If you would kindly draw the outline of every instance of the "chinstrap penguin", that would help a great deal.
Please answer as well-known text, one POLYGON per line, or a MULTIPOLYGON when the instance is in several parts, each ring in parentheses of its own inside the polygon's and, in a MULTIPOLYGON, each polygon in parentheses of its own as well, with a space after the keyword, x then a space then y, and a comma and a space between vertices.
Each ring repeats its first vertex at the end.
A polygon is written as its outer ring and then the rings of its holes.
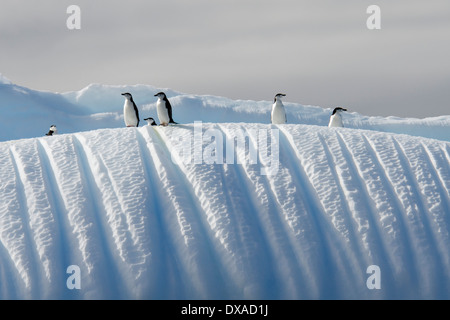
POLYGON ((48 133, 46 133, 46 136, 52 136, 57 134, 57 132, 58 134, 57 129, 55 125, 51 125, 51 126, 48 133))
POLYGON ((150 117, 150 118, 143 119, 148 122, 146 123, 150 126, 157 126, 157 125, 154 119, 150 117))
POLYGON ((287 119, 284 106, 282 102, 282 97, 286 97, 286 94, 279 93, 274 97, 274 102, 272 107, 271 118, 271 123, 274 124, 285 124, 287 121, 287 119))
POLYGON ((125 99, 124 108, 124 121, 126 126, 129 127, 138 127, 140 121, 139 116, 139 112, 137 107, 133 100, 132 95, 129 93, 123 93, 122 96, 124 96, 126 100, 125 99))
POLYGON ((173 120, 172 115, 172 107, 164 92, 160 92, 156 94, 155 93, 155 97, 158 97, 157 106, 157 113, 160 123, 160 125, 165 126, 169 125, 170 124, 178 124, 173 120))
POLYGON ((341 114, 342 112, 347 111, 347 109, 339 107, 338 107, 334 109, 332 115, 331 115, 328 127, 344 127, 341 114))

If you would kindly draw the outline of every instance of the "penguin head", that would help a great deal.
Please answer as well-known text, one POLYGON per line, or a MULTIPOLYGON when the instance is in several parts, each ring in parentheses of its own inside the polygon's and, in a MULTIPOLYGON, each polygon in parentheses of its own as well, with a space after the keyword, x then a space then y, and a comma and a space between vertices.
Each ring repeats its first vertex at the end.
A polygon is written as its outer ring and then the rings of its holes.
POLYGON ((279 93, 275 96, 274 101, 274 102, 278 101, 276 100, 281 101, 281 98, 286 96, 286 94, 280 93, 279 93))
POLYGON ((55 125, 51 125, 50 127, 50 131, 54 131, 53 132, 57 131, 57 129, 55 125))
POLYGON ((161 99, 166 99, 166 96, 164 92, 160 92, 156 94, 153 96, 157 97, 161 99))
POLYGON ((156 125, 156 123, 154 119, 150 117, 150 118, 143 119, 148 122, 149 125, 156 125))
POLYGON ((132 99, 132 95, 129 93, 122 93, 121 95, 125 97, 127 99, 132 99))
POLYGON ((334 109, 332 115, 336 115, 334 114, 340 113, 344 111, 347 111, 347 109, 340 107, 338 107, 334 109))

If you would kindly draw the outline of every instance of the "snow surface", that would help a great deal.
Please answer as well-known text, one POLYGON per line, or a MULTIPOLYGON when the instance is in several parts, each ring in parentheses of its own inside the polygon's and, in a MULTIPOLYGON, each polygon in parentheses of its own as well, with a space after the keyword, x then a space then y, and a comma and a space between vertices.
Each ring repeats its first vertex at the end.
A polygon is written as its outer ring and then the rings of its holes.
POLYGON ((221 97, 188 95, 147 85, 124 86, 92 85, 80 91, 61 94, 31 90, 2 79, 0 83, 0 226, 0 299, 450 299, 450 116, 422 119, 367 117, 352 112, 344 114, 345 128, 327 128, 330 109, 286 103, 289 125, 269 125, 271 101, 236 101, 221 97), (156 99, 153 94, 166 90, 174 108, 174 120, 184 124, 168 127, 123 128, 121 92, 131 92, 144 117, 156 115, 156 99), (381 271, 381 290, 368 290, 367 267, 378 265, 381 271), (67 267, 80 266, 81 289, 69 290, 67 267), (60 135, 44 138, 50 124, 57 124, 60 135), (263 171, 277 164, 275 175, 265 175, 263 171), (265 139, 265 134, 277 132, 279 136, 265 139), (251 156, 252 149, 257 151, 256 162, 251 156), (202 120, 201 129, 192 122, 202 120), (223 157, 225 163, 213 163, 223 157))
POLYGON ((7 78, 0 73, 0 84, 6 84, 8 85, 13 83, 7 78))
POLYGON ((236 143, 235 163, 211 164, 181 160, 186 148, 182 141, 194 141, 196 127, 191 124, 168 127, 152 127, 108 129, 0 143, 0 298, 5 299, 95 299, 117 298, 136 299, 371 299, 450 298, 450 164, 450 142, 373 131, 305 125, 222 124, 202 124, 202 148, 192 146, 192 158, 199 152, 206 158, 212 146, 221 147, 225 155, 228 143, 244 131, 250 133, 246 147, 236 143), (272 152, 258 142, 253 132, 265 132, 271 129, 279 129, 279 167, 276 175, 261 175, 261 168, 269 166, 266 156, 272 152), (378 264, 382 273, 382 290, 368 290, 366 268, 378 264), (81 290, 68 290, 66 268, 77 264, 81 270, 81 290), (252 164, 248 158, 248 144, 258 147, 258 162, 252 164), (215 141, 211 134, 224 137, 215 141))

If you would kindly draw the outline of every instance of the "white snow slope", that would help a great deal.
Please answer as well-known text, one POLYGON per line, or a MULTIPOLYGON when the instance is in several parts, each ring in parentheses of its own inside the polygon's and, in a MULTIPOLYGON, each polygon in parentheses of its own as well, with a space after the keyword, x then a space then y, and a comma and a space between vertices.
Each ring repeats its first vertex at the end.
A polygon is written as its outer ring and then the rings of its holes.
POLYGON ((169 127, 152 127, 109 129, 16 141, 0 144, 0 299, 353 299, 450 299, 450 193, 450 142, 364 130, 303 125, 229 124, 202 124, 202 131, 192 124, 169 127), (81 289, 69 290, 66 285, 67 266, 80 266, 81 289), (366 284, 369 265, 379 265, 381 273, 381 289, 369 290, 366 284), (279 165, 275 175, 263 175, 261 170, 275 163, 269 156, 279 153, 279 165), (261 143, 261 138, 271 129, 279 133, 279 144, 261 143), (247 146, 237 143, 235 152, 229 155, 231 142, 247 131, 247 146), (228 159, 226 164, 208 164, 212 150, 228 159), (252 146, 257 148, 257 162, 251 162, 249 155, 252 146), (186 147, 186 141, 202 141, 186 147), (203 161, 195 160, 199 155, 203 155, 203 161))
POLYGON ((92 85, 78 92, 60 94, 36 91, 19 86, 0 76, 0 181, 0 299, 450 299, 450 116, 422 119, 367 117, 354 113, 344 114, 345 128, 326 128, 331 109, 286 103, 289 125, 269 125, 271 101, 235 101, 220 97, 187 95, 146 85, 120 86, 92 85), (155 92, 166 90, 174 108, 174 120, 185 124, 168 127, 123 128, 121 92, 131 92, 139 106, 142 118, 156 115, 155 92), (381 289, 369 289, 373 274, 367 271, 372 264, 378 266, 381 289), (56 124, 61 135, 44 138, 50 124, 56 124), (81 285, 80 289, 69 289, 68 280, 81 285), (70 266, 79 266, 79 272, 71 271, 70 266))

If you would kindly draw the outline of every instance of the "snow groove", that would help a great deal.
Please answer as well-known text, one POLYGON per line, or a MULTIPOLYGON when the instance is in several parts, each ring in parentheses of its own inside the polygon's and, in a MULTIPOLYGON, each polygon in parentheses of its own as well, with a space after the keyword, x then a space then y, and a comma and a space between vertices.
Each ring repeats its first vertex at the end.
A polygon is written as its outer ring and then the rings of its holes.
POLYGON ((33 294, 41 294, 45 295, 50 294, 46 290, 50 288, 55 289, 57 288, 51 284, 62 278, 62 268, 59 260, 52 259, 53 256, 58 256, 60 251, 60 246, 58 234, 58 228, 56 224, 54 208, 51 205, 48 191, 48 186, 44 178, 42 164, 38 150, 38 143, 36 139, 32 143, 28 144, 22 143, 17 144, 12 147, 12 153, 14 157, 17 169, 17 174, 23 189, 23 195, 27 208, 27 212, 23 219, 29 222, 30 233, 32 237, 32 244, 39 263, 35 263, 37 276, 35 277, 36 281, 33 285, 33 294))
MULTIPOLYGON (((239 233, 237 218, 233 213, 230 200, 224 192, 224 181, 220 178, 222 177, 221 166, 205 163, 195 164, 195 161, 183 161, 179 158, 178 166, 190 184, 200 202, 204 215, 205 223, 208 227, 211 239, 216 245, 215 250, 220 250, 221 264, 225 265, 225 269, 230 275, 231 286, 235 289, 239 287, 243 288, 244 297, 246 290, 251 290, 251 279, 244 277, 245 274, 250 275, 252 270, 239 250, 246 247, 239 233)), ((174 128, 169 128, 158 130, 161 137, 168 148, 177 154, 181 153, 173 144, 169 136, 173 136, 174 128)), ((187 135, 185 141, 194 141, 195 138, 193 130, 185 130, 183 134, 187 135)), ((203 150, 204 142, 200 141, 203 150)))
MULTIPOLYGON (((367 241, 367 230, 368 222, 358 211, 359 207, 355 198, 355 189, 350 178, 351 176, 348 171, 348 167, 343 159, 340 149, 335 149, 339 144, 331 139, 336 139, 336 136, 326 137, 319 133, 317 136, 323 148, 323 154, 319 158, 317 153, 313 154, 316 159, 315 163, 315 167, 320 164, 320 169, 324 178, 328 178, 330 182, 327 188, 321 187, 321 183, 315 184, 315 188, 319 193, 318 195, 323 202, 324 210, 329 212, 329 216, 333 217, 334 224, 339 226, 341 233, 347 243, 355 245, 354 252, 364 257, 364 251, 369 248, 367 241), (352 216, 344 216, 343 212, 353 212, 352 216), (347 224, 349 228, 343 228, 347 224)), ((313 175, 310 175, 311 182, 314 186, 314 180, 313 175)), ((366 256, 364 260, 364 266, 369 262, 366 256)))
POLYGON ((441 234, 448 234, 448 218, 450 213, 442 208, 449 205, 441 197, 441 191, 437 188, 437 184, 434 173, 436 170, 428 157, 421 144, 414 143, 408 140, 403 141, 403 136, 393 138, 406 166, 411 171, 413 190, 418 208, 418 212, 417 216, 419 227, 423 229, 424 235, 416 234, 417 239, 420 241, 420 245, 426 253, 423 258, 426 262, 426 267, 434 270, 426 274, 424 281, 423 290, 432 292, 435 291, 448 292, 448 285, 444 282, 439 281, 447 276, 444 270, 448 270, 449 265, 444 265, 444 261, 448 261, 448 242, 441 241, 441 234), (436 258, 431 260, 431 256, 436 258), (435 233, 433 230, 439 230, 435 233))
POLYGON ((77 134, 73 136, 73 144, 75 157, 78 159, 81 181, 81 188, 76 191, 81 197, 81 201, 85 200, 85 204, 80 206, 80 212, 85 216, 78 219, 74 218, 77 224, 84 220, 83 229, 78 231, 74 228, 74 232, 78 233, 79 247, 81 251, 82 257, 79 264, 80 267, 85 266, 87 275, 89 274, 87 287, 93 291, 87 297, 103 298, 120 297, 129 295, 127 288, 120 275, 119 266, 114 257, 114 247, 113 242, 106 219, 106 211, 102 202, 97 200, 101 198, 100 190, 97 187, 94 176, 96 174, 92 171, 85 148, 77 134), (114 284, 108 279, 116 279, 114 284))
POLYGON ((5 258, 0 259, 0 299, 8 299, 12 300, 15 299, 19 299, 16 286, 15 281, 19 276, 12 260, 8 252, 0 239, 0 256, 5 258))
MULTIPOLYGON (((178 263, 182 258, 176 250, 177 246, 172 244, 173 235, 166 229, 170 224, 164 222, 164 217, 166 216, 165 205, 161 203, 164 198, 155 188, 160 185, 161 181, 155 172, 157 170, 150 154, 147 152, 148 146, 146 139, 139 130, 137 133, 139 147, 141 151, 142 161, 144 165, 145 176, 151 189, 149 197, 147 200, 147 206, 153 209, 151 216, 152 224, 159 227, 153 228, 159 231, 155 238, 160 244, 154 254, 155 258, 158 262, 157 267, 153 270, 153 274, 149 281, 152 287, 166 287, 165 291, 152 293, 155 298, 166 298, 175 293, 172 290, 173 283, 169 286, 163 284, 170 283, 170 279, 176 283, 182 283, 182 279, 188 276, 188 272, 184 271, 184 264, 178 263), (166 270, 165 265, 172 265, 174 270, 166 270)), ((180 296, 182 296, 185 289, 183 285, 179 285, 180 296)))
POLYGON ((426 256, 427 252, 421 250, 416 241, 419 236, 425 232, 419 224, 411 225, 407 219, 415 219, 416 214, 415 210, 412 206, 412 200, 407 190, 404 189, 404 182, 407 178, 409 174, 405 169, 398 161, 398 156, 391 156, 396 154, 395 148, 392 144, 392 139, 386 139, 386 137, 371 133, 369 138, 367 133, 362 136, 371 155, 379 164, 380 181, 384 182, 384 188, 388 197, 392 197, 389 201, 392 205, 394 209, 398 223, 398 229, 401 234, 399 237, 405 237, 400 240, 404 249, 404 259, 408 264, 408 272, 402 271, 402 273, 405 277, 405 282, 413 282, 417 283, 417 287, 412 289, 417 289, 423 287, 422 280, 419 280, 418 257, 426 256), (405 276, 409 274, 409 279, 405 276), (412 234, 416 235, 413 238, 412 234))
MULTIPOLYGON (((330 160, 323 151, 314 147, 321 144, 321 137, 316 133, 310 134, 302 131, 288 130, 289 126, 279 126, 282 133, 281 141, 285 141, 284 145, 289 146, 293 151, 286 149, 285 153, 295 155, 290 171, 295 173, 299 185, 298 189, 303 193, 304 202, 308 204, 307 209, 317 229, 318 238, 312 252, 320 252, 317 262, 313 269, 317 270, 331 265, 341 271, 337 278, 335 274, 327 274, 323 269, 322 273, 327 275, 322 279, 321 292, 321 297, 326 298, 338 294, 343 282, 351 283, 351 273, 358 273, 360 268, 355 268, 356 258, 353 253, 358 248, 351 248, 354 242, 350 240, 352 236, 352 223, 343 215, 340 206, 339 193, 332 181, 327 190, 323 188, 323 176, 333 176, 328 165, 330 160), (315 160, 310 162, 310 157, 315 160), (318 177, 317 172, 322 173, 318 177)), ((363 285, 357 281, 353 281, 351 290, 340 294, 354 299, 359 295, 357 288, 363 285)))
POLYGON ((168 166, 167 163, 173 163, 174 159, 179 154, 175 147, 170 150, 158 129, 147 128, 143 135, 146 141, 161 184, 161 188, 165 193, 162 197, 165 201, 161 206, 164 212, 169 212, 163 215, 174 239, 178 241, 177 249, 180 251, 179 255, 183 260, 190 275, 181 282, 192 288, 189 292, 191 297, 213 297, 222 298, 228 295, 230 279, 227 271, 223 268, 215 246, 214 236, 208 224, 202 217, 205 213, 192 185, 179 165, 168 166), (175 229, 176 224, 179 229, 175 229))
MULTIPOLYGON (((226 127, 219 125, 220 130, 224 135, 224 150, 230 151, 232 146, 236 154, 231 155, 236 158, 232 163, 228 163, 223 167, 230 171, 236 170, 235 175, 239 181, 235 183, 234 189, 238 186, 236 194, 243 193, 242 202, 249 201, 251 208, 241 210, 251 210, 258 219, 252 222, 255 226, 255 234, 261 234, 262 239, 257 239, 257 243, 261 244, 260 251, 261 259, 267 260, 269 275, 276 271, 283 276, 279 280, 286 292, 279 287, 278 291, 281 297, 285 296, 301 298, 301 293, 293 288, 295 282, 300 283, 305 286, 312 287, 306 283, 310 281, 301 267, 302 263, 298 256, 294 247, 293 234, 289 226, 289 218, 287 214, 278 215, 273 213, 282 211, 283 204, 279 200, 277 194, 267 177, 260 175, 263 163, 261 154, 267 154, 264 146, 259 146, 256 128, 246 128, 240 125, 230 125, 226 127), (258 160, 256 164, 250 162, 250 148, 258 151, 258 160), (243 190, 239 190, 239 186, 244 186, 243 190), (269 255, 265 257, 264 251, 269 255), (295 256, 295 260, 289 258, 295 256), (252 194, 250 190, 256 191, 252 194), (288 237, 283 236, 286 233, 288 237)), ((265 274, 264 278, 271 278, 265 274)))
POLYGON ((147 206, 148 188, 144 175, 140 152, 136 139, 136 134, 134 130, 106 130, 95 139, 88 139, 81 133, 79 138, 86 152, 90 166, 97 169, 97 173, 94 177, 97 186, 101 193, 107 221, 120 262, 120 267, 125 269, 130 278, 128 284, 134 283, 127 289, 136 292, 144 289, 145 285, 139 280, 150 276, 149 263, 150 267, 158 262, 152 257, 154 242, 153 233, 149 234, 151 229, 149 218, 152 208, 147 206), (120 137, 128 137, 121 140, 120 137))
MULTIPOLYGON (((341 146, 347 155, 347 160, 356 181, 356 189, 363 194, 358 196, 362 199, 361 208, 367 220, 368 234, 370 246, 369 256, 372 260, 372 263, 378 265, 388 271, 384 277, 393 277, 388 279, 387 283, 392 283, 392 278, 399 278, 404 274, 404 270, 408 268, 406 264, 408 260, 407 242, 396 213, 400 214, 396 209, 396 200, 388 193, 385 182, 380 178, 381 173, 376 161, 371 154, 361 134, 352 134, 342 130, 337 130, 337 137, 341 146)), ((392 287, 391 291, 396 290, 392 287)))
MULTIPOLYGON (((0 172, 0 239, 9 257, 2 261, 11 260, 17 272, 17 277, 10 275, 9 280, 14 281, 17 288, 18 294, 24 294, 25 290, 30 288, 37 277, 34 272, 34 268, 36 264, 34 260, 35 256, 28 251, 28 248, 33 248, 33 241, 30 239, 31 235, 26 219, 22 217, 26 214, 26 209, 23 207, 25 202, 22 194, 23 188, 18 177, 17 168, 12 151, 8 148, 0 153, 0 165, 2 169, 0 172)), ((7 283, 5 279, 3 283, 7 283)))

